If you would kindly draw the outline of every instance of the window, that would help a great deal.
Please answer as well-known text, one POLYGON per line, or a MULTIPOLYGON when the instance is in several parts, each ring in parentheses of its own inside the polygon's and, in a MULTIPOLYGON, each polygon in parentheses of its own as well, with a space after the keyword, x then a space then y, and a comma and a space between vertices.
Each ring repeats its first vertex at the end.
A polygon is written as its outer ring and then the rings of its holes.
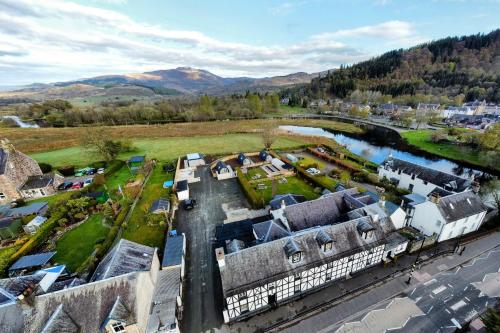
POLYGON ((401 173, 401 170, 398 170, 398 175, 402 174, 401 173))
POLYGON ((436 226, 439 227, 441 226, 441 221, 439 220, 436 221, 436 226))
POLYGON ((114 332, 121 332, 125 331, 125 329, 123 323, 119 322, 115 322, 117 323, 112 324, 112 328, 114 332))
POLYGON ((333 246, 333 242, 328 242, 324 244, 324 252, 331 251, 333 246))
POLYGON ((429 184, 428 183, 428 182, 424 180, 423 183, 425 185, 429 184))
POLYGON ((301 261, 301 252, 296 252, 298 253, 294 253, 292 256, 292 263, 297 263, 301 261))
POLYGON ((6 198, 5 194, 1 192, 0 193, 0 200, 2 200, 6 198))
POLYGON ((412 174, 411 179, 414 180, 415 178, 415 174, 412 174))
POLYGON ((242 314, 245 313, 249 311, 249 308, 247 303, 243 304, 240 304, 240 310, 242 314))
POLYGON ((408 190, 411 192, 413 191, 414 185, 415 184, 409 184, 408 190))
POLYGON ((294 286, 294 293, 299 293, 301 290, 301 286, 302 285, 298 284, 294 286))
POLYGON ((301 273, 298 273, 294 275, 294 279, 296 280, 300 280, 301 278, 301 273))
POLYGON ((238 296, 238 298, 240 301, 246 299, 247 297, 246 292, 242 292, 244 293, 240 293, 238 296))

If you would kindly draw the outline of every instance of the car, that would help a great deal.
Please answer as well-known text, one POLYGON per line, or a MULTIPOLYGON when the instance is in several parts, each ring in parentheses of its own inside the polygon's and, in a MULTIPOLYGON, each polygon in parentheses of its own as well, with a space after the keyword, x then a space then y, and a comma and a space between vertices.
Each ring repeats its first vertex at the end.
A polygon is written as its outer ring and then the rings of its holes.
POLYGON ((94 180, 91 178, 86 179, 83 183, 83 187, 89 186, 92 182, 94 180))
POLYGON ((64 182, 60 184, 57 188, 59 190, 65 190, 70 189, 73 185, 73 183, 71 182, 64 182))
POLYGON ((97 170, 94 168, 90 168, 86 171, 86 175, 93 175, 95 174, 97 170))
POLYGON ((306 170, 309 174, 313 175, 317 175, 321 173, 318 169, 314 168, 310 168, 306 170))
POLYGON ((71 189, 81 189, 83 186, 84 185, 83 182, 75 182, 71 187, 71 189))
POLYGON ((196 205, 196 201, 197 200, 189 198, 191 199, 185 199, 183 202, 183 208, 186 210, 192 210, 196 205))
POLYGON ((98 174, 104 174, 105 170, 105 168, 99 168, 97 171, 98 174))
POLYGON ((326 151, 324 148, 320 147, 316 149, 318 150, 317 151, 321 153, 325 153, 326 151))

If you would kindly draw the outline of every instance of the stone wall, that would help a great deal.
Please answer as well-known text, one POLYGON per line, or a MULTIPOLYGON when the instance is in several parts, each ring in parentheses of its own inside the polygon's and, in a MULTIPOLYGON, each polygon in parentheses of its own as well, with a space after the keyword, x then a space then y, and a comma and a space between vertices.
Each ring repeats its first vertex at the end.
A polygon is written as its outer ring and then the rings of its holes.
POLYGON ((4 174, 0 176, 0 188, 3 193, 7 192, 10 193, 4 201, 9 202, 20 197, 18 190, 26 181, 29 176, 37 175, 41 175, 43 174, 38 164, 35 160, 20 152, 16 151, 8 152, 7 164, 6 162, 4 174))
POLYGON ((8 204, 13 200, 17 199, 21 197, 15 186, 13 182, 4 175, 0 175, 0 192, 1 194, 2 192, 5 197, 4 199, 0 199, 0 205, 7 204, 8 204))

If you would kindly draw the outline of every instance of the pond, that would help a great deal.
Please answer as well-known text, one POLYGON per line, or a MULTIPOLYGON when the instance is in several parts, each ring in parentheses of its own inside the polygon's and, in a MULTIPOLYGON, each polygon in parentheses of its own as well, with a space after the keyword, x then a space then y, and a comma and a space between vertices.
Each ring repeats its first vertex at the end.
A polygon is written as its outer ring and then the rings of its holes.
POLYGON ((38 128, 40 127, 36 124, 28 123, 24 122, 17 116, 5 116, 2 118, 10 119, 14 120, 19 127, 24 128, 38 128))
POLYGON ((385 129, 372 129, 362 136, 350 136, 332 131, 328 131, 321 128, 294 126, 280 126, 280 129, 296 134, 326 137, 334 140, 345 147, 353 153, 363 157, 370 161, 379 164, 383 162, 390 154, 394 157, 430 168, 457 175, 465 177, 470 177, 474 173, 479 173, 479 171, 465 167, 447 159, 437 157, 425 156, 410 152, 403 148, 408 145, 395 133, 385 129))

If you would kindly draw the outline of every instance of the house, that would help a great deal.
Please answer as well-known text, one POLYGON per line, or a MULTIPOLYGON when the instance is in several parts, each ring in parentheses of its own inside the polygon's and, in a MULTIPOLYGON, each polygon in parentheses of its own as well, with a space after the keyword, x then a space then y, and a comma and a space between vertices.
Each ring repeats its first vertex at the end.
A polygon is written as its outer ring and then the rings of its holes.
POLYGON ((32 235, 36 233, 42 224, 46 222, 47 218, 42 216, 36 216, 36 217, 32 219, 29 223, 24 226, 23 227, 24 231, 29 234, 33 234, 32 235))
POLYGON ((476 115, 484 113, 486 106, 487 105, 485 100, 481 101, 477 100, 474 101, 465 103, 461 106, 470 108, 474 111, 474 115, 476 115))
POLYGON ((186 180, 180 180, 182 181, 178 181, 175 186, 176 188, 177 196, 179 201, 183 201, 184 200, 189 199, 189 188, 188 181, 186 180))
POLYGON ((443 117, 446 118, 450 118, 457 115, 462 116, 471 116, 474 114, 474 110, 469 107, 463 106, 456 107, 454 106, 448 106, 450 107, 446 107, 443 111, 443 117))
POLYGON ((457 192, 461 192, 467 190, 473 185, 472 181, 464 178, 422 166, 390 156, 378 167, 378 174, 381 179, 386 178, 398 187, 420 195, 425 197, 437 187, 448 191, 457 192))
POLYGON ((272 156, 265 150, 261 150, 259 153, 259 159, 263 162, 270 162, 272 158, 272 156))
POLYGON ((421 111, 419 110, 426 111, 438 111, 440 107, 440 104, 424 103, 419 103, 417 106, 417 111, 421 111))
POLYGON ((191 153, 186 155, 185 164, 185 168, 191 168, 199 166, 205 165, 205 161, 203 155, 202 155, 198 153, 191 153))
POLYGON ((143 333, 147 331, 157 284, 160 280, 158 276, 160 263, 155 249, 125 240, 121 240, 100 263, 92 280, 88 283, 80 279, 64 276, 64 265, 39 270, 30 275, 20 276, 0 280, 0 319, 2 331, 9 332, 104 332, 108 333, 125 332, 143 333))
POLYGON ((392 103, 381 103, 383 104, 379 104, 375 110, 375 114, 381 115, 390 116, 394 115, 397 111, 398 110, 398 106, 392 103))
POLYGON ((272 210, 275 210, 280 208, 283 204, 287 206, 289 206, 306 201, 306 199, 303 195, 299 195, 288 193, 289 194, 277 195, 270 200, 269 204, 272 210))
POLYGON ((149 212, 153 214, 162 214, 166 215, 169 213, 170 209, 170 201, 166 198, 161 198, 154 201, 151 206, 149 212))
POLYGON ((29 274, 37 270, 49 267, 51 259, 55 256, 56 252, 52 251, 48 252, 39 253, 32 255, 28 255, 20 257, 14 264, 9 267, 8 272, 10 277, 14 276, 25 275, 29 274))
POLYGON ((471 191, 456 193, 441 191, 435 191, 426 198, 418 197, 413 200, 407 200, 406 208, 411 226, 419 230, 427 236, 438 235, 437 241, 439 242, 464 235, 477 230, 480 226, 486 214, 487 210, 478 195, 471 191))
POLYGON ((0 239, 8 239, 16 237, 20 232, 22 229, 22 222, 20 218, 6 217, 8 218, 4 218, 0 219, 0 239))
POLYGON ((64 181, 64 177, 54 174, 43 174, 45 175, 30 176, 27 180, 21 187, 19 191, 24 199, 33 199, 47 196, 52 195, 56 193, 56 187, 64 181))
POLYGON ((244 153, 240 153, 237 158, 238 162, 242 165, 244 166, 248 166, 248 165, 252 164, 252 160, 245 155, 244 153))
POLYGON ((214 250, 220 273, 224 299, 223 316, 225 322, 237 321, 289 302, 330 285, 341 279, 350 278, 354 273, 379 264, 384 260, 391 260, 395 255, 396 249, 398 253, 405 252, 408 240, 403 237, 391 236, 396 230, 392 222, 382 210, 372 215, 371 210, 365 208, 375 203, 372 197, 359 192, 355 189, 349 189, 325 195, 315 200, 287 205, 283 202, 277 210, 271 210, 271 220, 253 224, 252 230, 253 239, 244 240, 248 237, 239 232, 234 234, 241 238, 227 239, 224 245, 214 250))
POLYGON ((33 159, 18 151, 6 140, 2 140, 0 143, 0 205, 9 203, 17 199, 21 198, 21 194, 19 190, 28 179, 31 176, 42 176, 42 172, 37 162, 33 159))

